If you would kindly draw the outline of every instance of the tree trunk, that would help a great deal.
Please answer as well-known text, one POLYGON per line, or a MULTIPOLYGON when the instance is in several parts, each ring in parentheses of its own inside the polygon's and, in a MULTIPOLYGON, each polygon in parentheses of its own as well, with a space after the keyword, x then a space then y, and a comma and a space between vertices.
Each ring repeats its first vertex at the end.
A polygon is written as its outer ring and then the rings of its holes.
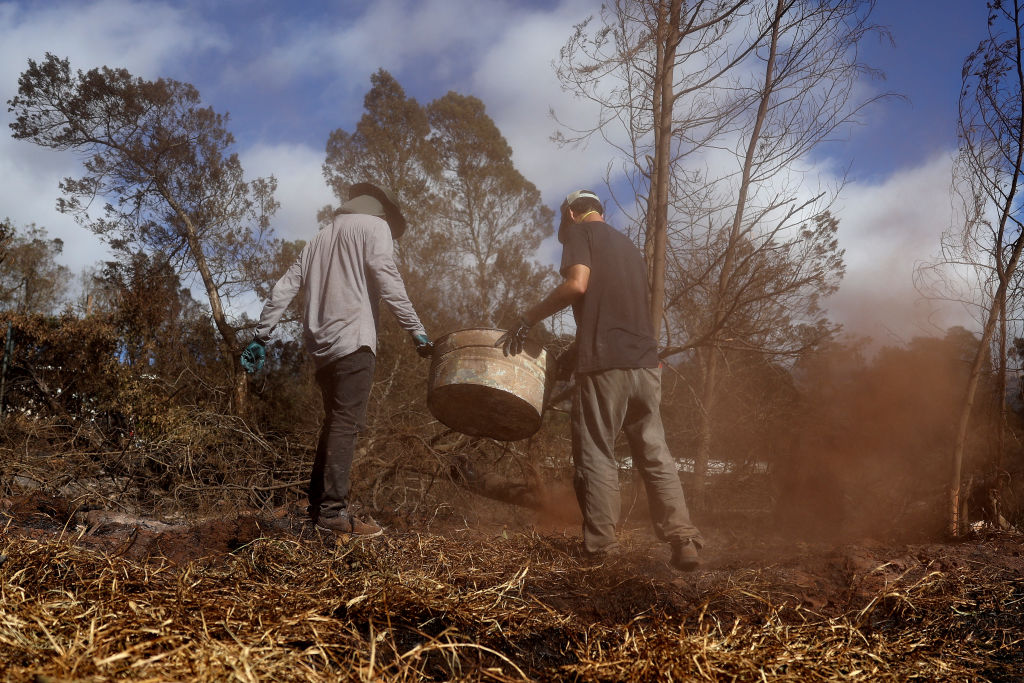
POLYGON ((718 352, 712 347, 706 351, 700 399, 699 409, 697 446, 694 455, 694 473, 690 507, 694 511, 703 513, 706 509, 706 493, 707 475, 713 437, 712 414, 716 391, 718 366, 718 352))
POLYGON ((677 48, 679 43, 679 28, 682 0, 672 0, 667 4, 660 1, 658 9, 657 42, 657 63, 654 84, 652 91, 654 123, 655 149, 647 211, 648 222, 645 249, 648 260, 650 287, 650 309, 655 340, 660 338, 664 313, 669 183, 673 118, 674 84, 674 68, 677 48))
MULTIPOLYGON (((962 512, 962 504, 965 498, 962 494, 963 465, 966 446, 967 434, 983 363, 1005 298, 1008 286, 1016 272, 1024 243, 1024 235, 1019 235, 1010 247, 1010 255, 1005 267, 997 267, 998 283, 971 370, 959 419, 958 430, 952 460, 952 471, 949 501, 948 532, 955 537, 965 532, 967 528, 967 518, 962 512)), ((1007 190, 999 207, 999 219, 996 242, 992 247, 998 264, 1002 264, 1003 250, 1003 239, 1006 234, 1006 228, 1015 210, 1018 185, 1021 178, 1024 155, 1024 66, 1022 62, 1021 29, 1021 18, 1018 12, 1019 8, 1015 3, 1013 17, 1015 29, 1014 60, 1018 102, 1014 120, 1016 126, 1014 143, 1016 147, 1011 176, 1007 181, 1007 190)))
POLYGON ((1006 305, 1006 292, 999 303, 1000 309, 1000 331, 997 385, 998 406, 997 417, 998 423, 996 431, 996 451, 993 463, 993 468, 998 481, 998 473, 1002 468, 1002 458, 1005 445, 1005 431, 1008 415, 1008 409, 1006 397, 1007 357, 1007 328, 1006 305))
POLYGON ((233 384, 232 397, 232 409, 235 415, 242 415, 247 407, 248 397, 248 382, 245 374, 237 360, 241 351, 236 340, 236 331, 227 321, 219 292, 202 249, 196 228, 188 215, 173 198, 169 192, 162 191, 164 198, 176 213, 185 229, 188 248, 199 272, 208 296, 212 318, 221 337, 221 345, 226 361, 229 365, 233 384))
MULTIPOLYGON (((726 307, 727 295, 732 285, 732 268, 740 242, 740 238, 756 150, 766 115, 769 98, 773 88, 775 64, 779 41, 781 20, 784 13, 784 0, 777 0, 771 35, 769 55, 766 63, 764 83, 757 114, 748 142, 743 165, 738 197, 718 284, 718 297, 713 319, 713 329, 718 331, 728 314, 726 307)), ((703 511, 705 504, 705 494, 707 467, 711 449, 711 414, 716 385, 720 333, 715 330, 709 342, 702 391, 698 446, 695 454, 693 499, 695 510, 703 511)))
MULTIPOLYGON (((1012 245, 1011 257, 1007 266, 1005 275, 1001 277, 997 291, 994 297, 972 365, 958 423, 958 429, 952 461, 952 470, 949 505, 949 522, 948 531, 954 537, 959 536, 967 530, 968 521, 962 513, 963 494, 961 490, 962 486, 963 464, 969 425, 984 361, 987 355, 986 351, 991 341, 998 319, 1000 307, 998 302, 1004 298, 1009 280, 1016 270, 1024 242, 1024 238, 1018 238, 1012 245)), ((1012 207, 1014 192, 1011 191, 1006 207, 1012 207)))

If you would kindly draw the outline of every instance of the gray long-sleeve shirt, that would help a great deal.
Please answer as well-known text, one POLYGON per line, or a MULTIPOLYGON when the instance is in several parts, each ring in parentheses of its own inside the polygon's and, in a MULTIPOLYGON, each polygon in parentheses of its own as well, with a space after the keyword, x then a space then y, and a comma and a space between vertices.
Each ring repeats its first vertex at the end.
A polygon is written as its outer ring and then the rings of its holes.
POLYGON ((305 345, 318 368, 365 345, 376 353, 379 320, 379 302, 383 300, 396 317, 400 325, 412 334, 426 333, 410 301, 393 257, 393 242, 388 224, 382 218, 361 214, 342 214, 335 217, 332 225, 324 228, 304 247, 296 261, 274 286, 269 300, 264 307, 254 336, 265 343, 291 301, 304 284, 308 290, 303 314, 305 345))

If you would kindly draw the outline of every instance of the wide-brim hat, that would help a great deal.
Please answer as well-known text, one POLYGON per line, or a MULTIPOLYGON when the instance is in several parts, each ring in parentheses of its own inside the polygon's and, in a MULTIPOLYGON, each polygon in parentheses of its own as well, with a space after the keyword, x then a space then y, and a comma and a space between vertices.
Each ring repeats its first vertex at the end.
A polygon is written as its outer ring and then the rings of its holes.
POLYGON ((369 182, 354 183, 349 188, 349 200, 340 207, 340 211, 350 213, 362 213, 379 216, 385 219, 391 230, 393 238, 400 238, 407 228, 407 223, 398 205, 397 198, 393 193, 369 182))

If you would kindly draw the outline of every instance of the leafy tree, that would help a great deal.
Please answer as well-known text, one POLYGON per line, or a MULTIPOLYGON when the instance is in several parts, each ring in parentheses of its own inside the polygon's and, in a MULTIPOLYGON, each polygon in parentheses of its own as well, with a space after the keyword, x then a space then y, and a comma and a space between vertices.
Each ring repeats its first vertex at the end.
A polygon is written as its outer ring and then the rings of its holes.
POLYGON ((512 161, 512 150, 478 98, 450 92, 429 104, 428 115, 434 134, 432 138, 442 169, 438 190, 437 229, 448 246, 449 264, 445 285, 448 300, 458 305, 462 320, 471 325, 493 326, 504 320, 509 321, 546 291, 553 271, 530 261, 544 239, 552 234, 553 211, 542 204, 540 192, 516 170, 512 161))
POLYGON ((56 259, 63 251, 63 241, 58 238, 49 239, 46 229, 31 224, 21 232, 14 229, 8 219, 0 225, 0 230, 11 236, 4 242, 3 259, 0 263, 0 307, 22 313, 55 313, 63 303, 71 278, 69 268, 57 263, 56 259))
MULTIPOLYGON (((391 75, 382 69, 371 77, 371 88, 364 99, 365 112, 352 133, 339 129, 330 134, 323 174, 341 202, 345 200, 350 183, 367 180, 378 182, 395 192, 410 222, 410 230, 398 246, 398 261, 419 312, 428 325, 443 329, 470 324, 495 324, 517 312, 531 294, 541 292, 550 271, 534 262, 534 254, 542 239, 551 233, 551 211, 541 205, 539 192, 513 167, 510 148, 478 99, 451 92, 424 107, 408 96, 391 75)), ((321 220, 327 220, 334 212, 321 212, 321 220)))
POLYGON ((414 207, 418 210, 429 201, 432 179, 437 171, 436 155, 429 140, 430 128, 425 111, 414 98, 407 97, 403 88, 387 71, 381 69, 371 76, 371 87, 364 98, 364 113, 352 133, 337 128, 329 135, 323 172, 326 180, 340 201, 348 199, 348 188, 351 184, 368 180, 380 183, 395 193, 404 207, 414 207))
POLYGON ((14 228, 8 219, 6 219, 0 223, 0 266, 6 258, 8 249, 14 233, 14 228))
MULTIPOLYGON (((409 220, 409 232, 396 246, 396 258, 409 290, 416 293, 414 300, 418 312, 427 325, 447 324, 443 299, 436 286, 439 264, 445 261, 443 240, 433 231, 434 188, 439 170, 435 148, 430 141, 430 126, 425 109, 414 98, 408 97, 399 83, 386 70, 380 70, 371 76, 371 87, 364 97, 364 112, 351 133, 339 128, 333 131, 328 138, 323 173, 340 204, 348 199, 348 187, 353 183, 367 181, 376 182, 394 192, 404 213, 409 220)), ((334 218, 334 206, 321 208, 318 218, 322 226, 334 218)))
POLYGON ((63 180, 59 208, 93 230, 127 260, 137 251, 164 254, 186 282, 196 277, 206 294, 213 324, 219 332, 224 368, 233 377, 235 410, 244 409, 247 382, 236 360, 241 346, 226 309, 231 297, 249 290, 253 263, 266 263, 277 248, 270 235, 269 218, 278 206, 272 197, 277 183, 272 177, 246 181, 237 155, 228 153, 234 137, 226 130, 227 116, 201 106, 199 92, 191 85, 168 79, 143 80, 122 69, 103 67, 73 74, 68 61, 48 53, 40 64, 31 59, 20 77, 18 94, 8 102, 16 120, 11 125, 14 137, 59 150, 73 150, 84 155, 85 176, 63 180), (99 218, 89 212, 95 199, 108 199, 99 218))

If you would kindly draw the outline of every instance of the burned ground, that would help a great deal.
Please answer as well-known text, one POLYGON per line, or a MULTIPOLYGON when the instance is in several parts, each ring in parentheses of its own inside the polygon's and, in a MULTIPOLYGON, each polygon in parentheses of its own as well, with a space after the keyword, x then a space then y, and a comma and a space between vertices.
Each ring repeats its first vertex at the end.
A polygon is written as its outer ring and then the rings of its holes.
POLYGON ((383 519, 390 532, 378 539, 354 541, 319 532, 305 522, 298 503, 261 513, 252 511, 177 524, 98 510, 81 512, 65 499, 33 492, 2 501, 0 644, 3 680, 639 680, 1017 680, 1024 671, 1024 561, 1020 534, 982 530, 957 543, 860 538, 842 542, 808 541, 774 532, 768 522, 751 519, 710 520, 702 525, 708 541, 701 571, 684 575, 669 568, 667 551, 641 525, 623 530, 624 553, 597 565, 580 558, 577 532, 525 522, 474 527, 445 520, 383 519))

